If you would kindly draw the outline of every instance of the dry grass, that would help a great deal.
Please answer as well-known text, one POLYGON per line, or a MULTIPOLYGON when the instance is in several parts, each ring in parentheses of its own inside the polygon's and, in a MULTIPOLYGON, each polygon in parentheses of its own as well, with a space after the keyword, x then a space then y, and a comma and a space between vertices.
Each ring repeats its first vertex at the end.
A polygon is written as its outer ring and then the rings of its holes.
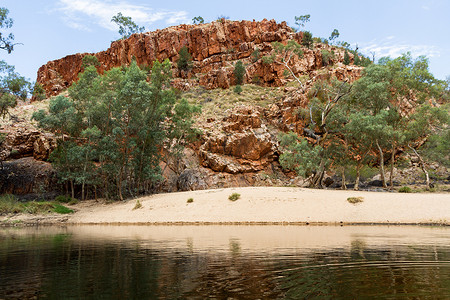
POLYGON ((224 116, 226 110, 241 105, 248 105, 265 107, 282 99, 283 95, 283 87, 263 87, 253 84, 247 84, 242 86, 242 91, 239 95, 233 91, 234 85, 228 89, 219 89, 207 90, 200 86, 198 86, 182 94, 182 97, 192 104, 201 105, 202 109, 202 114, 197 118, 200 120, 204 120, 213 117, 217 119, 224 116))

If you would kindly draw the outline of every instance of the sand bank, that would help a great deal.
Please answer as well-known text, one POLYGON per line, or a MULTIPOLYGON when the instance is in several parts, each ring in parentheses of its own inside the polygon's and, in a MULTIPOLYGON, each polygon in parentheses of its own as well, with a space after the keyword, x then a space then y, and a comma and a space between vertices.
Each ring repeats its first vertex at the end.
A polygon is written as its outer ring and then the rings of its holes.
MULTIPOLYGON (((139 198, 141 208, 135 209, 136 199, 108 204, 91 201, 84 202, 74 207, 76 211, 73 215, 41 216, 37 218, 37 223, 98 224, 230 224, 234 223, 249 224, 367 224, 437 224, 450 225, 450 194, 438 194, 432 193, 418 194, 330 190, 323 190, 283 187, 245 187, 160 194, 139 198), (362 203, 352 204, 346 200, 350 197, 362 197, 362 203), (239 193, 241 198, 236 201, 231 201, 227 198, 233 193, 239 193), (193 203, 186 203, 189 198, 193 199, 193 203)), ((9 221, 24 220, 24 216, 9 216, 9 221)), ((36 217, 26 216, 25 220, 36 221, 36 217)))

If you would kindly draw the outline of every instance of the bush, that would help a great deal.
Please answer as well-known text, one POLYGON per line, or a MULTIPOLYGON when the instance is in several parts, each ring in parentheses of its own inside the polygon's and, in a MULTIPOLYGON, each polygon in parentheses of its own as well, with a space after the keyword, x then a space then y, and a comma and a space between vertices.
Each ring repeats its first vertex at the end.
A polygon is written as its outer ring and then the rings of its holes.
POLYGON ((193 198, 189 198, 188 200, 187 198, 187 203, 193 203, 194 201, 194 199, 193 198))
POLYGON ((326 66, 330 64, 331 61, 332 63, 332 53, 331 53, 327 50, 321 50, 322 60, 323 66, 326 66))
POLYGON ((67 214, 75 212, 73 210, 66 207, 60 204, 56 203, 54 204, 53 205, 53 212, 61 214, 67 214))
POLYGON ((240 59, 235 65, 234 71, 233 71, 236 81, 236 85, 242 85, 243 83, 244 77, 246 70, 244 65, 240 59))
POLYGON ((256 48, 252 53, 251 55, 252 59, 253 64, 254 63, 257 62, 260 58, 261 53, 259 49, 260 48, 256 48))
POLYGON ((312 48, 313 44, 313 40, 312 33, 308 31, 304 31, 303 34, 303 36, 301 44, 306 47, 308 48, 312 48))
POLYGON ((44 100, 46 98, 46 94, 44 89, 42 85, 39 83, 35 83, 32 93, 33 98, 38 101, 44 100))
POLYGON ((239 197, 242 196, 238 193, 232 193, 229 197, 228 199, 231 201, 235 201, 241 198, 239 197))
POLYGON ((344 57, 343 61, 344 65, 349 65, 350 63, 350 57, 347 51, 345 51, 344 56, 344 57))
POLYGON ((190 71, 188 70, 192 69, 192 57, 188 50, 189 49, 185 46, 184 46, 180 49, 179 54, 179 58, 177 62, 177 66, 179 70, 190 71))
POLYGON ((0 196, 0 214, 19 213, 23 210, 23 205, 17 201, 14 195, 5 194, 0 196))
POLYGON ((411 193, 412 191, 412 189, 411 188, 407 186, 404 186, 400 188, 399 191, 401 193, 411 193))
POLYGON ((46 201, 42 202, 33 201, 25 203, 21 203, 12 195, 4 195, 0 197, 0 214, 14 214, 19 213, 38 214, 49 213, 53 212, 63 214, 72 213, 74 211, 56 202, 50 202, 46 201))
POLYGON ((234 89, 234 92, 238 94, 240 94, 242 91, 242 87, 240 85, 236 85, 234 89))
POLYGON ((135 205, 133 209, 134 210, 142 208, 142 205, 139 199, 137 199, 135 205))
POLYGON ((357 204, 363 202, 363 197, 350 197, 346 199, 348 200, 347 201, 352 204, 357 204))

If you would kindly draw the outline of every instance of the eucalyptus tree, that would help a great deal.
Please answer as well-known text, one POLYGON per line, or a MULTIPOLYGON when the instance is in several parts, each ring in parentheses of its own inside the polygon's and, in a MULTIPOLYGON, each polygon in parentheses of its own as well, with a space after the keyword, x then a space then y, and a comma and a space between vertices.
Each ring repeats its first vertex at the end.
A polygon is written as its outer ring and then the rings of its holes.
POLYGON ((132 34, 137 33, 143 32, 145 31, 145 27, 141 27, 136 24, 132 19, 131 17, 125 16, 120 12, 119 13, 111 18, 111 22, 112 22, 116 23, 119 27, 119 33, 122 37, 122 39, 125 39, 131 36, 132 34))
POLYGON ((73 182, 81 187, 82 200, 90 187, 97 193, 98 187, 106 198, 118 198, 122 200, 124 196, 149 192, 154 183, 161 179, 159 164, 163 146, 172 151, 178 151, 180 147, 196 136, 196 132, 193 128, 192 116, 199 112, 199 108, 189 105, 184 99, 177 103, 176 94, 170 85, 171 71, 171 63, 167 60, 161 63, 155 60, 148 83, 147 73, 139 68, 134 60, 128 67, 113 68, 102 75, 98 74, 94 64, 86 66, 78 81, 69 89, 69 97, 60 96, 51 100, 48 112, 40 111, 34 114, 34 118, 39 122, 40 126, 59 134, 58 148, 52 158, 58 169, 62 181, 70 181, 73 193, 73 182))

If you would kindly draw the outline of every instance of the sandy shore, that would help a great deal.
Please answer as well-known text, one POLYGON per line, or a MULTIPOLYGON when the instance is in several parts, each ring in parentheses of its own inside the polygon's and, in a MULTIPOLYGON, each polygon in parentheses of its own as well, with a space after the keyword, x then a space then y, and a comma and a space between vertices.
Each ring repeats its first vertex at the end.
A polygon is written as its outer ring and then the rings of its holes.
POLYGON ((160 194, 139 198, 142 207, 134 210, 137 199, 108 204, 91 201, 84 202, 73 207, 77 212, 69 215, 55 215, 33 216, 21 215, 0 217, 0 221, 11 223, 17 222, 34 223, 101 224, 230 224, 234 223, 249 224, 358 224, 433 224, 450 225, 450 194, 416 194, 327 190, 322 190, 282 187, 247 187, 160 194), (353 205, 347 201, 347 197, 362 197, 363 202, 353 205), (241 198, 233 202, 227 198, 233 193, 239 193, 241 198), (193 198, 193 203, 187 203, 188 198, 193 198))

